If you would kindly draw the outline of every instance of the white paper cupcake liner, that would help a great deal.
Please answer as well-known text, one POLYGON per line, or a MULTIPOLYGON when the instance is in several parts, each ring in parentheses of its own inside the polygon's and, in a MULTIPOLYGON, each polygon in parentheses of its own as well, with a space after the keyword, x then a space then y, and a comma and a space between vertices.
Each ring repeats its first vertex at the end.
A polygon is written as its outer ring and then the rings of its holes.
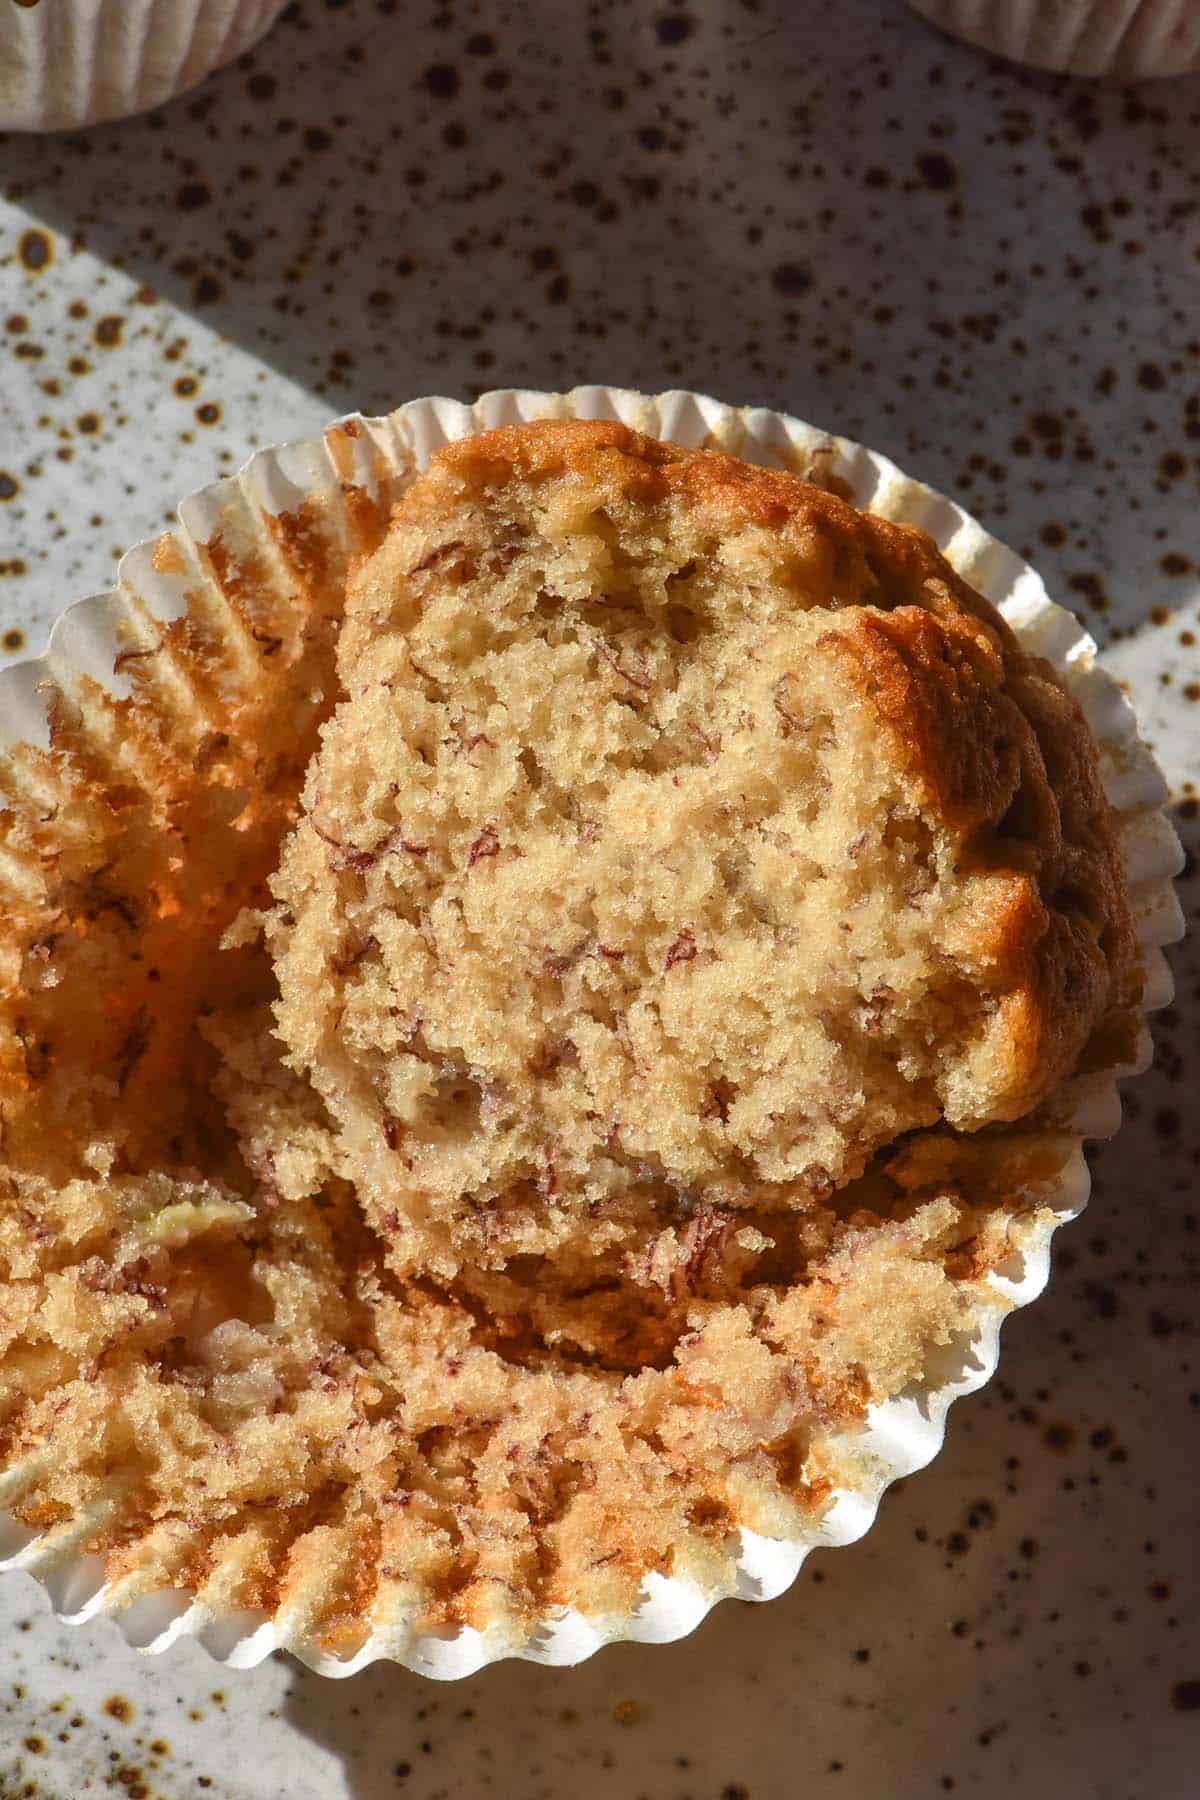
MULTIPOLYGON (((1173 988, 1161 946, 1182 935, 1182 919, 1170 881, 1183 862, 1178 840, 1161 809, 1168 793, 1123 693, 1096 663, 1096 645, 1070 613, 1051 602, 1037 573, 950 500, 906 476, 886 457, 771 410, 731 407, 688 391, 649 396, 608 387, 583 387, 565 395, 506 389, 486 394, 473 407, 440 398, 417 399, 383 418, 337 420, 321 438, 261 451, 237 475, 194 494, 179 506, 179 528, 127 553, 113 589, 77 603, 57 621, 44 657, 0 671, 0 754, 22 743, 47 744, 51 712, 93 679, 114 696, 130 691, 119 653, 161 622, 202 606, 217 615, 250 559, 299 583, 315 555, 334 576, 441 444, 502 424, 548 416, 607 417, 688 446, 715 445, 757 462, 845 484, 858 506, 926 529, 960 573, 998 606, 1026 646, 1051 660, 1084 710, 1098 741, 1106 789, 1120 817, 1121 838, 1146 970, 1145 1009, 1164 1006, 1173 988)), ((1086 1204, 1089 1182, 1081 1140, 1113 1132, 1120 1119, 1116 1077, 1137 1072, 1150 1058, 1149 1032, 1144 1030, 1135 1063, 1064 1084, 1047 1115, 1068 1152, 1055 1192, 1017 1226, 1013 1256, 990 1276, 971 1331, 948 1346, 924 1381, 872 1411, 853 1439, 857 1464, 868 1471, 855 1491, 842 1490, 802 1534, 785 1542, 743 1528, 734 1577, 715 1589, 681 1577, 647 1576, 634 1609, 604 1618, 569 1609, 545 1614, 532 1634, 515 1640, 502 1628, 417 1630, 408 1616, 375 1621, 349 1655, 333 1655, 310 1636, 303 1592, 276 1613, 217 1613, 187 1592, 131 1593, 128 1582, 106 1582, 101 1558, 77 1550, 97 1524, 92 1517, 40 1537, 9 1514, 0 1516, 0 1566, 36 1574, 63 1620, 113 1616, 131 1645, 159 1652, 183 1635, 193 1636, 224 1664, 247 1668, 282 1647, 319 1672, 344 1677, 383 1657, 429 1676, 455 1679, 507 1655, 555 1665, 575 1664, 612 1641, 664 1642, 685 1636, 722 1597, 768 1600, 788 1588, 811 1549, 851 1543, 869 1529, 885 1487, 929 1463, 942 1444, 948 1406, 987 1381, 996 1368, 1000 1325, 1008 1312, 1035 1299, 1048 1281, 1052 1231, 1086 1204)), ((13 1502, 27 1469, 0 1470, 0 1506, 13 1502)))
POLYGON ((0 129, 33 130, 68 129, 123 117, 152 108, 183 92, 251 46, 280 14, 287 0, 5 0, 0 9, 0 129))
POLYGON ((1200 9, 1193 0, 909 0, 917 11, 947 32, 1014 61, 1058 71, 1091 76, 1111 75, 1129 79, 1178 75, 1200 67, 1200 9))

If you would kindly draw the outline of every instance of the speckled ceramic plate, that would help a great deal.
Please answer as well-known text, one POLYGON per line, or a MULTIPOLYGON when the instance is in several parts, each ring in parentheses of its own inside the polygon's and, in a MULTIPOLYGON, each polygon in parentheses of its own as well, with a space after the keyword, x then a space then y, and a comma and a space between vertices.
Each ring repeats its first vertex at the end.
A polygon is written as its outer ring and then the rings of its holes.
MULTIPOLYGON (((152 620, 180 616, 190 582, 212 580, 207 545, 269 538, 268 520, 294 515, 306 500, 319 499, 331 538, 352 544, 354 506, 387 504, 440 444, 502 423, 545 416, 616 417, 640 430, 689 445, 715 444, 757 462, 834 477, 848 485, 858 506, 926 529, 960 573, 999 607, 1027 647, 1051 659, 1087 715, 1100 746, 1105 787, 1117 812, 1147 973, 1146 1008, 1164 1005, 1172 989, 1161 946, 1181 934, 1181 919, 1169 882, 1181 863, 1177 838, 1161 812, 1167 790, 1119 687, 1095 665, 1095 644, 1070 614, 1050 601, 1038 574, 955 504, 902 474, 890 460, 768 409, 735 408, 687 391, 648 397, 621 388, 583 387, 564 395, 509 389, 486 394, 472 407, 444 399, 418 399, 381 418, 338 420, 320 438, 259 452, 237 476, 184 500, 167 555, 162 540, 140 546, 123 559, 115 588, 70 607, 54 628, 45 657, 0 672, 0 742, 45 741, 47 686, 69 690, 82 671, 115 694, 124 690, 117 657, 122 643, 152 620)), ((1113 1131, 1120 1120, 1115 1081, 1149 1060, 1146 1032, 1137 1064, 1067 1083, 1055 1098, 1054 1127, 1071 1148, 1055 1195, 1038 1195, 1041 1212, 1016 1230, 1012 1258, 993 1274, 974 1312, 973 1329, 949 1346, 921 1385, 872 1411, 853 1444, 870 1472, 855 1491, 841 1490, 804 1535, 784 1542, 743 1529, 735 1576, 726 1587, 706 1588, 684 1578, 650 1575, 632 1612, 604 1618, 558 1610, 521 1638, 468 1628, 421 1632, 408 1616, 373 1621, 350 1654, 335 1657, 310 1639, 303 1624, 303 1595, 276 1614, 217 1614, 187 1593, 130 1596, 120 1583, 106 1582, 100 1558, 78 1555, 76 1526, 36 1536, 10 1516, 0 1526, 0 1567, 27 1569, 43 1582, 60 1617, 77 1622, 102 1613, 115 1617, 130 1643, 155 1652, 188 1634, 232 1667, 250 1666, 281 1646, 324 1675, 347 1675, 382 1657, 442 1679, 462 1676, 504 1656, 571 1665, 612 1641, 664 1642, 684 1636, 724 1597, 765 1600, 784 1591, 814 1547, 848 1544, 868 1530, 887 1484, 927 1464, 941 1447, 949 1405, 986 1382, 996 1368, 1000 1324, 1007 1313, 1032 1301, 1047 1283, 1052 1230, 1083 1207, 1089 1187, 1081 1140, 1113 1131)), ((0 1501, 18 1472, 0 1475, 0 1501)))

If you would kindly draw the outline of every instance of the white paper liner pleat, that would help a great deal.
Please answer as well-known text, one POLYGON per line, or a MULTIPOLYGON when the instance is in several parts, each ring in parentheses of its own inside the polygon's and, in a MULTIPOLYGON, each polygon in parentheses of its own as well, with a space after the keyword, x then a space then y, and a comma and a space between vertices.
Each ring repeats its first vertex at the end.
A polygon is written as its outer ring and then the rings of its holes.
MULTIPOLYGON (((1120 838, 1147 968, 1146 1010, 1167 1004, 1173 988, 1161 947, 1182 935, 1182 916, 1170 882, 1183 863, 1178 839, 1161 810, 1167 790, 1122 692, 1096 663, 1096 645, 1072 614, 1051 601, 1038 574, 952 501, 906 476, 884 456, 774 411, 733 407, 685 390, 654 396, 594 385, 564 395, 512 389, 486 393, 473 407, 445 398, 416 399, 383 418, 337 420, 321 437, 258 452, 239 473, 183 500, 176 532, 125 555, 113 590, 78 602, 58 619, 43 658, 0 670, 0 747, 48 741, 47 705, 53 690, 68 694, 84 673, 116 695, 127 691, 113 652, 180 614, 212 577, 207 546, 220 539, 224 557, 250 554, 285 587, 293 574, 286 539, 271 536, 270 521, 319 497, 337 554, 352 553, 356 534, 349 496, 386 508, 442 444, 495 426, 543 417, 611 418, 690 447, 719 446, 752 461, 846 484, 859 506, 928 530, 958 572, 996 604, 1027 647, 1051 660, 1086 714, 1098 741, 1106 790, 1120 817, 1120 838)), ((923 1383, 871 1410, 853 1445, 867 1473, 858 1489, 840 1491, 801 1536, 783 1542, 743 1528, 734 1575, 717 1589, 680 1577, 648 1576, 632 1611, 602 1618, 559 1609, 518 1640, 502 1628, 417 1630, 408 1616, 375 1622, 341 1655, 332 1655, 308 1636, 308 1594, 293 1590, 279 1612, 216 1612, 187 1593, 131 1593, 132 1580, 105 1582, 102 1560, 77 1548, 102 1521, 100 1510, 40 1535, 0 1512, 0 1566, 34 1573, 66 1621, 111 1616, 136 1648, 154 1653, 189 1635, 230 1667, 250 1667, 281 1647, 321 1674, 344 1677, 383 1657, 439 1680, 462 1677, 506 1655, 554 1665, 575 1664, 612 1641, 665 1642, 687 1635, 722 1597, 768 1600, 789 1587, 811 1549, 852 1543, 870 1528, 885 1487, 931 1462, 942 1444, 949 1405, 986 1383, 996 1368, 1003 1317, 1037 1298, 1048 1281, 1053 1230, 1082 1211, 1089 1191, 1082 1138, 1109 1134, 1120 1121, 1116 1077, 1138 1071, 1151 1054, 1148 1031, 1131 1066, 1065 1083, 1046 1114, 1070 1150, 1053 1196, 1039 1195, 1040 1212, 1018 1223, 1016 1246, 1006 1264, 992 1272, 972 1330, 941 1351, 923 1383)), ((0 1471, 0 1507, 14 1505, 34 1471, 32 1465, 0 1471)))
POLYGON ((1194 0, 909 0, 916 10, 947 32, 1017 62, 1083 75, 1116 75, 1126 79, 1178 75, 1200 66, 1200 10, 1194 0))
POLYGON ((268 29, 287 0, 46 0, 30 7, 7 0, 0 8, 0 129, 53 130, 73 128, 139 113, 189 89, 211 72, 247 49, 268 29))

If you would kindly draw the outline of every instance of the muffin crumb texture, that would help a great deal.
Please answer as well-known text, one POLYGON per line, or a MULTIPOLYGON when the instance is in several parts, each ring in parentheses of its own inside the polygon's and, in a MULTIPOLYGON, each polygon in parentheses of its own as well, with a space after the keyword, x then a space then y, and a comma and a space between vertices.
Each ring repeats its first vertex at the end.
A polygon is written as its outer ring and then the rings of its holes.
POLYGON ((987 1275, 1019 1256, 1029 1222, 1073 1147, 1038 1111, 1065 1076, 1122 1059, 1136 1025, 1140 979, 1121 867, 1089 731, 1073 700, 924 538, 787 473, 644 438, 614 423, 544 422, 450 444, 384 515, 356 509, 357 542, 323 550, 319 519, 283 521, 279 571, 213 544, 208 596, 129 660, 130 700, 89 690, 54 714, 51 750, 8 755, 4 841, 0 1426, 3 1500, 26 1525, 99 1552, 125 1592, 187 1588, 217 1607, 280 1608, 330 1648, 350 1650, 379 1618, 499 1627, 519 1640, 546 1609, 625 1610, 650 1570, 731 1586, 741 1526, 779 1537, 811 1525, 838 1487, 870 1478, 859 1441, 867 1408, 936 1373, 997 1301, 987 1275))

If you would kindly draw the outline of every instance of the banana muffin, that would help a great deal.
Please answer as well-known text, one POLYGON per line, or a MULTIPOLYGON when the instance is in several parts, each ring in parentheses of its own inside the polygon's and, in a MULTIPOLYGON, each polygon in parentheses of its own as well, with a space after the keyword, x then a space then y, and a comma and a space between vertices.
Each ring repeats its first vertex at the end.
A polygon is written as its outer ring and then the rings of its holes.
MULTIPOLYGON (((550 1606, 628 1607, 649 1570, 728 1574, 741 1525, 785 1536, 855 1476, 855 1434, 869 1407, 921 1379, 956 1333, 969 1331, 1066 1152, 1038 1111, 1065 1076, 1121 1058, 1136 1026, 1141 977, 1114 828, 1088 726, 1049 665, 1031 655, 926 538, 786 473, 649 439, 616 424, 554 421, 501 429, 447 446, 413 484, 350 581, 337 656, 337 703, 308 766, 293 827, 279 808, 268 861, 206 913, 205 978, 180 985, 172 1042, 188 1045, 169 1131, 122 1119, 130 1070, 154 1055, 149 1027, 130 1066, 73 1073, 88 1124, 63 1132, 65 1070, 28 1040, 27 989, 52 990, 59 942, 10 962, 6 1066, 22 1123, 7 1148, 0 1416, 16 1514, 39 1529, 82 1517, 114 1580, 197 1591, 216 1604, 290 1608, 333 1644, 401 1605, 420 1621, 525 1628, 550 1606)), ((294 757, 276 776, 292 805, 301 781, 294 757)))

